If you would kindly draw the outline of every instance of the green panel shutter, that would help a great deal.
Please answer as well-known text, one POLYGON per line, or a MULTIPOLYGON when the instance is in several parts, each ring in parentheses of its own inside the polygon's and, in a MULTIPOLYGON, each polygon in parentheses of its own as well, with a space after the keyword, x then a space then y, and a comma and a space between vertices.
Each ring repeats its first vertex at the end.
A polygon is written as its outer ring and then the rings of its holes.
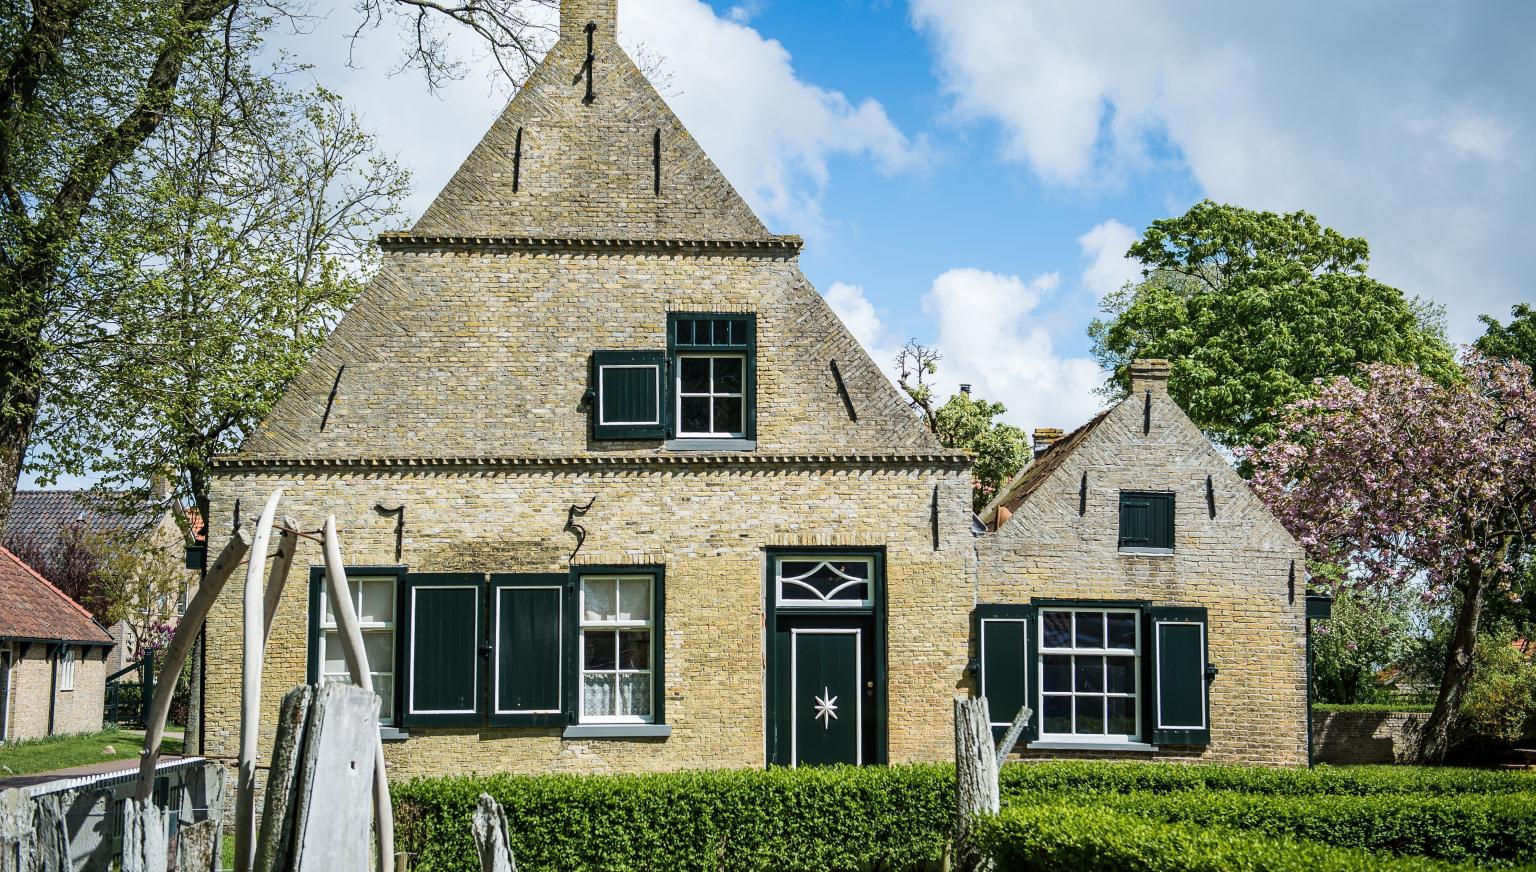
POLYGON ((1150 611, 1149 623, 1152 648, 1153 742, 1159 744, 1204 745, 1210 742, 1209 707, 1207 613, 1204 608, 1153 607, 1150 611))
POLYGON ((1119 547, 1146 548, 1173 548, 1174 495, 1170 493, 1136 492, 1127 491, 1120 494, 1119 515, 1119 547))
POLYGON ((494 657, 491 718, 492 723, 534 725, 566 723, 568 711, 564 704, 564 683, 569 681, 563 649, 566 642, 565 602, 569 585, 568 576, 562 575, 492 575, 494 657))
POLYGON ((1035 612, 1031 606, 1005 605, 978 605, 974 611, 979 657, 977 683, 978 694, 986 698, 995 739, 1002 737, 1022 706, 1027 705, 1036 710, 1031 716, 1019 741, 1030 741, 1038 738, 1039 704, 1031 701, 1033 652, 1033 624, 1035 612))
POLYGON ((404 575, 405 648, 406 679, 402 724, 479 724, 485 721, 481 690, 487 665, 480 656, 485 624, 483 615, 484 577, 478 574, 446 573, 424 573, 404 575))
POLYGON ((594 351, 592 355, 592 397, 591 408, 592 434, 594 439, 658 439, 666 434, 666 353, 658 351, 594 351))

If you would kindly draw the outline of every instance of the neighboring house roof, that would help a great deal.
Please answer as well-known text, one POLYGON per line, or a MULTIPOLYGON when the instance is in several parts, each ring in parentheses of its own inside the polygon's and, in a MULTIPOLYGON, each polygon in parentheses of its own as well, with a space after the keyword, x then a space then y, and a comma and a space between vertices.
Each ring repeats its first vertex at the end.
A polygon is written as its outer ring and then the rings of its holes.
POLYGON ((111 496, 87 490, 17 490, 6 528, 8 540, 12 543, 34 543, 45 549, 54 548, 65 531, 76 525, 87 533, 125 533, 133 536, 146 535, 157 526, 165 513, 158 506, 143 504, 132 513, 123 513, 111 504, 111 496))
POLYGON ((1073 452, 1108 414, 1110 410, 1104 410, 1070 433, 1053 443, 1017 474, 981 512, 980 520, 990 527, 996 518, 999 506, 1014 512, 1073 452))
POLYGON ((110 645, 114 642, 109 633, 94 621, 89 612, 7 549, 0 547, 0 638, 77 642, 110 645))

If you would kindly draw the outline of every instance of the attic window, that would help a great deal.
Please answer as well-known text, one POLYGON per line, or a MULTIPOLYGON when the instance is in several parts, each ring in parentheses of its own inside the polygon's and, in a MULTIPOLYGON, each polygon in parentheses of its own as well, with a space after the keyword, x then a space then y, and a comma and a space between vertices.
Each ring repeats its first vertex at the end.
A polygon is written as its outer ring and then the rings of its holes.
POLYGON ((668 333, 672 368, 672 429, 676 440, 749 440, 755 437, 755 316, 748 314, 672 313, 669 317, 668 333))
POLYGON ((1174 493, 1124 491, 1120 493, 1118 547, 1123 553, 1172 553, 1174 545, 1174 493))

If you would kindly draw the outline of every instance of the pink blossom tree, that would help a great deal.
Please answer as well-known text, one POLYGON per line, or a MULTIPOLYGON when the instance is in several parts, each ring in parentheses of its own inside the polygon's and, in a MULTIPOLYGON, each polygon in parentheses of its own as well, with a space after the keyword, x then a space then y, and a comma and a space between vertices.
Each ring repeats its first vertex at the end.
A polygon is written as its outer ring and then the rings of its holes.
POLYGON ((1481 610, 1488 596, 1510 596, 1517 564, 1536 531, 1536 390, 1530 368, 1519 362, 1495 362, 1469 350, 1461 361, 1465 380, 1445 386, 1413 368, 1375 364, 1362 367, 1355 381, 1339 378, 1319 385, 1316 395, 1289 405, 1280 416, 1280 438, 1241 454, 1253 464, 1253 488, 1305 548, 1313 562, 1343 567, 1336 584, 1401 586, 1417 579, 1425 585, 1425 598, 1453 606, 1454 620, 1444 678, 1423 738, 1424 759, 1440 761, 1448 749, 1452 727, 1470 676, 1481 610))

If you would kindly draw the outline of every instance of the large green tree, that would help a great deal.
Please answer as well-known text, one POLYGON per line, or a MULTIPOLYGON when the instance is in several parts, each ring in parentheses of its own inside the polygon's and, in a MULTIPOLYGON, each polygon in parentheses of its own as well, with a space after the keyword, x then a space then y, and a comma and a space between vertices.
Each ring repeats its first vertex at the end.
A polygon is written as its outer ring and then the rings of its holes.
MULTIPOLYGON (((98 342, 111 342, 122 333, 96 305, 114 292, 93 280, 104 255, 92 230, 131 225, 136 216, 106 190, 155 137, 167 118, 196 109, 209 96, 190 87, 187 73, 200 56, 232 57, 259 34, 308 11, 279 4, 243 4, 233 0, 15 0, 0 18, 0 530, 4 527, 16 483, 47 392, 69 361, 58 353, 60 333, 78 328, 94 331, 98 342)), ((424 71, 433 87, 455 70, 440 28, 460 26, 480 36, 511 76, 521 75, 536 53, 544 28, 528 16, 531 6, 552 6, 556 0, 464 0, 451 4, 406 0, 358 0, 362 31, 387 19, 400 21, 412 36, 405 62, 424 71)), ((212 87, 225 88, 230 82, 218 77, 212 87)))
POLYGON ((1362 363, 1413 364, 1437 379, 1456 379, 1458 370, 1453 351, 1445 340, 1440 310, 1368 276, 1368 245, 1364 239, 1341 235, 1306 212, 1279 214, 1202 201, 1180 217, 1155 221, 1127 252, 1144 266, 1144 279, 1106 297, 1103 317, 1089 327, 1095 359, 1112 374, 1105 390, 1112 397, 1123 396, 1129 385, 1128 365, 1136 358, 1165 358, 1173 362, 1169 388, 1176 401, 1215 440, 1229 448, 1273 438, 1276 411, 1314 390, 1314 380, 1354 374, 1362 363))
POLYGON ((59 338, 57 353, 66 360, 48 381, 30 465, 44 474, 94 474, 112 489, 144 492, 143 482, 165 475, 176 485, 170 507, 192 504, 207 518, 211 457, 236 449, 359 293, 375 257, 369 241, 379 224, 397 213, 407 178, 333 96, 322 90, 293 91, 241 64, 225 69, 228 59, 204 55, 187 73, 194 92, 210 95, 204 102, 163 122, 156 136, 106 188, 102 197, 128 202, 134 223, 94 229, 94 284, 105 289, 94 304, 112 333, 94 324, 59 338))

